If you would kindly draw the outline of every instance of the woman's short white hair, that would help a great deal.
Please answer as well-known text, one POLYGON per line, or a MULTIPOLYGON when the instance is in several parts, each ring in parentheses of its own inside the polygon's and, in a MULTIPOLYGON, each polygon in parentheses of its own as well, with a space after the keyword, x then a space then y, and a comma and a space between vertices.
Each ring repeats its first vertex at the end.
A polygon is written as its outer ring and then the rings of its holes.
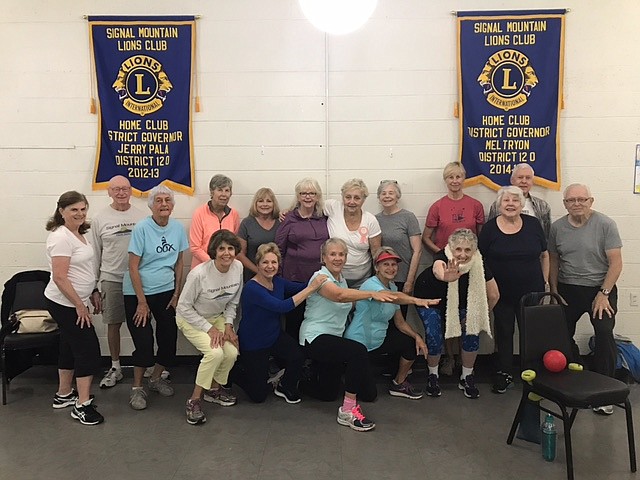
POLYGON ((300 205, 298 198, 299 193, 312 190, 316 193, 315 198, 316 202, 315 209, 315 216, 322 216, 324 206, 323 193, 319 183, 316 179, 310 177, 306 177, 297 182, 294 188, 295 194, 292 205, 290 209, 293 210, 297 209, 300 205))
POLYGON ((170 196, 171 202, 175 204, 174 192, 164 185, 157 185, 156 187, 152 188, 149 192, 147 203, 149 208, 151 208, 155 202, 156 196, 160 194, 166 194, 170 196))
POLYGON ((369 190, 363 180, 358 178, 354 178, 349 180, 348 180, 342 185, 341 190, 341 194, 344 195, 348 191, 354 189, 359 189, 362 193, 362 197, 367 198, 369 194, 369 190))
POLYGON ((461 228, 456 230, 449 236, 448 240, 448 244, 451 250, 455 249, 455 247, 462 243, 469 244, 471 248, 475 251, 477 248, 478 243, 477 236, 469 229, 465 228, 461 228))
POLYGON ((343 250, 346 256, 348 252, 348 247, 346 243, 343 239, 336 237, 331 237, 324 242, 321 247, 321 262, 323 265, 323 258, 331 245, 339 245, 343 250))
POLYGON ((505 194, 509 194, 512 195, 517 196, 522 207, 524 207, 525 203, 525 199, 524 194, 521 189, 515 186, 507 186, 501 187, 498 191, 496 200, 498 207, 499 207, 505 194))
POLYGON ((399 185, 397 181, 395 180, 382 180, 379 185, 377 189, 377 198, 380 198, 380 196, 383 190, 389 186, 391 186, 395 188, 397 194, 397 198, 400 199, 402 195, 402 193, 399 185))

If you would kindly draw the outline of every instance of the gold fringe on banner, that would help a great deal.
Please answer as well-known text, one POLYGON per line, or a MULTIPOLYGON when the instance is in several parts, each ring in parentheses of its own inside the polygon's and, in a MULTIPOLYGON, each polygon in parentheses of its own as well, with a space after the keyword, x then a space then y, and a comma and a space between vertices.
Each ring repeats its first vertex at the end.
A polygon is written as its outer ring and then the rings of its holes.
POLYGON ((200 86, 198 68, 198 57, 199 55, 197 30, 196 26, 198 17, 197 16, 193 24, 194 34, 193 57, 194 67, 194 71, 195 95, 195 112, 201 112, 200 97, 200 86))
MULTIPOLYGON (((97 92, 97 84, 94 53, 92 33, 91 30, 91 24, 87 22, 89 38, 89 43, 90 49, 89 53, 90 59, 90 114, 97 114, 96 102, 97 92)), ((85 16, 85 18, 89 18, 85 16)))
POLYGON ((459 102, 455 102, 453 112, 453 114, 455 118, 459 118, 459 102))

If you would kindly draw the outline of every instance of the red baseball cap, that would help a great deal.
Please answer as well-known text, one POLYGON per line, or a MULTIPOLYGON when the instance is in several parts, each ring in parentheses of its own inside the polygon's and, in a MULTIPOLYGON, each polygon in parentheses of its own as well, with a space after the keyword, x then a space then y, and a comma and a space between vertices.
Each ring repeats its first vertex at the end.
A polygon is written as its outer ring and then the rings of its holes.
POLYGON ((398 262, 402 261, 400 257, 394 254, 387 252, 382 252, 376 259, 376 264, 386 260, 392 259, 397 261, 398 262))

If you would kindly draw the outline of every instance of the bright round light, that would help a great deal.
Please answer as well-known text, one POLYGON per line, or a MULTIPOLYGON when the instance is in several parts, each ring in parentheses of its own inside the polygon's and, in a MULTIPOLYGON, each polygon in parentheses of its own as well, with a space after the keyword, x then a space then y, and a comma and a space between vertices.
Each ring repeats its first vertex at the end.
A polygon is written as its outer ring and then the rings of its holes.
POLYGON ((350 33, 361 27, 370 17, 376 8, 377 0, 298 0, 304 14, 310 22, 317 28, 330 34, 339 35, 350 33))

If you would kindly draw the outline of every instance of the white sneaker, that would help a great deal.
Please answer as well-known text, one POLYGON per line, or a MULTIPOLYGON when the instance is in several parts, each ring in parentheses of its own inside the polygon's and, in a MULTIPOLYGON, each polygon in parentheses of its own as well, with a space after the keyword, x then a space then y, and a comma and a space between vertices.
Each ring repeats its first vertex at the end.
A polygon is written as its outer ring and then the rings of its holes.
POLYGON ((145 390, 141 388, 133 388, 131 392, 130 397, 129 404, 132 409, 137 410, 142 410, 147 408, 147 395, 145 390))
POLYGON ((113 367, 107 371, 101 381, 99 385, 101 389, 111 388, 115 386, 117 382, 121 381, 123 379, 123 375, 120 369, 117 369, 113 367))
MULTIPOLYGON (((145 370, 144 377, 145 378, 150 378, 152 375, 155 367, 151 366, 153 367, 149 367, 145 370)), ((164 370, 161 374, 161 378, 164 380, 168 380, 170 377, 170 373, 168 370, 164 370)))
POLYGON ((267 383, 271 385, 275 390, 276 385, 277 386, 285 372, 285 369, 280 369, 279 371, 269 376, 267 383))
POLYGON ((602 406, 593 408, 593 412, 597 414, 604 415, 612 415, 614 412, 613 405, 605 405, 607 406, 602 406))
POLYGON ((344 412, 340 406, 338 410, 337 421, 340 425, 348 426, 355 431, 364 432, 369 431, 375 428, 375 423, 369 419, 368 420, 362 412, 360 405, 356 405, 350 412, 344 412))

